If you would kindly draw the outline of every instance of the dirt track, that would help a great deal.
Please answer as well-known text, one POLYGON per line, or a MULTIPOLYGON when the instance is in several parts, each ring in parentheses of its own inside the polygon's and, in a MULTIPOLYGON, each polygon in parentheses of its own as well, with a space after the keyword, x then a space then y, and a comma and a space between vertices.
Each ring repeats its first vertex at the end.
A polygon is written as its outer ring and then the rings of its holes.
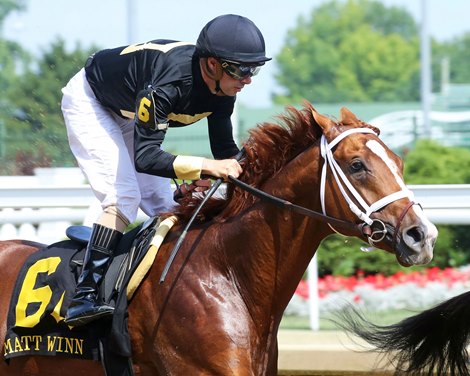
POLYGON ((281 330, 278 335, 279 343, 279 376, 366 376, 376 375, 385 376, 394 374, 391 369, 383 366, 378 355, 372 353, 364 352, 368 347, 363 341, 352 341, 345 333, 337 331, 320 331, 316 332, 304 330, 281 330))

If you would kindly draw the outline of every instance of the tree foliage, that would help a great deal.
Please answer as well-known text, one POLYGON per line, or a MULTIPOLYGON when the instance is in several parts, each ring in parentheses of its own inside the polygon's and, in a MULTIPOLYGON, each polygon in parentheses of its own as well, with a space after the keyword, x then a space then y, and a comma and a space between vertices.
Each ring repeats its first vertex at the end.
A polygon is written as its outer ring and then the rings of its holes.
MULTIPOLYGON (((5 94, 16 82, 17 76, 18 78, 30 62, 30 55, 17 43, 0 37, 0 93, 5 94)), ((24 2, 20 0, 0 0, 0 28, 1 28, 5 19, 12 11, 24 9, 24 2)), ((0 98, 0 112, 9 105, 8 104, 4 96, 0 98)))
POLYGON ((39 166, 70 166, 74 164, 74 160, 70 152, 66 136, 66 132, 60 107, 61 97, 61 90, 72 76, 82 68, 91 51, 82 50, 79 45, 73 52, 67 52, 63 40, 59 39, 53 42, 38 60, 35 68, 30 68, 17 79, 15 85, 8 92, 8 100, 11 104, 11 110, 3 120, 6 128, 6 142, 4 146, 6 163, 3 164, 4 168, 9 166, 10 171, 15 165, 16 173, 31 174, 33 168, 39 166))
MULTIPOLYGON (((453 83, 470 83, 470 70, 468 67, 468 63, 470 60, 470 31, 460 36, 459 36, 448 42, 445 42, 439 45, 434 46, 436 53, 434 54, 435 58, 435 64, 438 65, 445 58, 449 59, 450 69, 450 75, 449 80, 453 83)), ((438 71, 437 67, 435 70, 438 71)))
POLYGON ((416 100, 418 95, 419 63, 419 42, 416 23, 410 14, 401 8, 393 7, 388 8, 378 1, 366 0, 349 0, 345 2, 335 0, 324 4, 313 11, 309 18, 300 18, 297 26, 288 32, 285 45, 277 57, 279 72, 276 77, 278 81, 285 90, 284 94, 274 96, 275 102, 283 104, 295 102, 299 103, 305 98, 313 102, 374 101, 397 101, 416 100))
POLYGON ((434 141, 428 140, 419 140, 415 145, 413 149, 406 154, 405 173, 406 180, 408 184, 470 184, 470 150, 464 148, 452 147, 445 147, 434 141))
MULTIPOLYGON (((0 161, 0 174, 33 174, 34 167, 41 166, 65 166, 72 165, 74 161, 70 153, 60 107, 61 89, 74 74, 83 66, 86 59, 95 47, 87 51, 77 45, 75 51, 68 52, 65 47, 65 42, 59 39, 51 43, 49 47, 38 57, 32 56, 17 43, 13 41, 7 40, 0 35, 0 161)), ((22 11, 25 7, 25 0, 0 0, 0 28, 11 11, 22 11)))
MULTIPOLYGON (((16 84, 16 81, 21 75, 31 61, 29 54, 18 44, 16 42, 0 39, 0 93, 5 93, 16 84)), ((0 101, 3 105, 2 108, 7 106, 6 100, 3 96, 0 101)))
POLYGON ((19 11, 24 10, 25 6, 25 1, 23 0, 0 0, 0 25, 3 25, 3 23, 6 17, 13 11, 19 11))

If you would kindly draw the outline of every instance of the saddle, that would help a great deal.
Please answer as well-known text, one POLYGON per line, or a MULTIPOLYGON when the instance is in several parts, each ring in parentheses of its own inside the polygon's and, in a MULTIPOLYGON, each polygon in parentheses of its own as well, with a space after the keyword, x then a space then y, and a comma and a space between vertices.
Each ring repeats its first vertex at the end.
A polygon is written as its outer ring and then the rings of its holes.
POLYGON ((108 374, 119 374, 112 369, 120 365, 121 369, 130 369, 131 346, 127 328, 127 303, 145 276, 153 262, 158 250, 166 235, 176 221, 176 217, 169 217, 162 221, 158 218, 152 218, 125 234, 114 253, 114 257, 101 283, 98 299, 116 308, 111 319, 98 320, 83 327, 70 327, 64 323, 65 314, 72 298, 78 278, 81 272, 85 250, 91 234, 91 228, 83 226, 70 226, 65 233, 69 239, 52 244, 30 255, 21 269, 13 291, 7 321, 7 331, 4 343, 4 357, 6 361, 17 356, 34 355, 67 356, 86 359, 101 360, 106 370, 112 371, 108 374))

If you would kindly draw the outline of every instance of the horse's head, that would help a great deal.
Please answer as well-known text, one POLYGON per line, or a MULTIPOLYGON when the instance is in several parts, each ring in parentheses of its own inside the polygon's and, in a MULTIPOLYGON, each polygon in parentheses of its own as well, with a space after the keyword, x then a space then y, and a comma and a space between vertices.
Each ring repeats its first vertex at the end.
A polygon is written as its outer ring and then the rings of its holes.
POLYGON ((378 138, 379 133, 378 129, 361 121, 346 108, 342 108, 340 121, 336 122, 311 108, 314 119, 322 129, 323 135, 321 148, 325 163, 323 196, 335 199, 324 199, 323 205, 325 213, 332 216, 349 219, 358 223, 364 223, 363 228, 364 235, 370 244, 395 254, 400 264, 406 266, 425 264, 432 260, 434 243, 437 237, 437 229, 426 217, 419 203, 414 202, 412 193, 405 184, 403 177, 403 161, 378 138))
MULTIPOLYGON (((340 222, 346 225, 341 228, 331 226, 335 231, 354 236, 359 235, 375 247, 394 253, 401 264, 407 266, 428 263, 432 258, 433 248, 437 235, 437 229, 426 217, 419 204, 413 201, 413 195, 403 181, 403 161, 379 139, 379 129, 363 122, 344 107, 341 111, 341 119, 337 122, 319 113, 307 102, 302 110, 289 107, 286 115, 279 116, 282 124, 263 123, 250 130, 250 138, 244 143, 245 154, 241 179, 250 186, 264 190, 281 198, 304 206, 313 212, 317 210, 320 202, 324 216, 335 217, 337 227, 340 222), (312 190, 320 191, 320 199, 312 194, 312 190), (318 159, 318 148, 322 155, 318 159), (357 232, 360 225, 362 233, 357 232)), ((200 213, 200 218, 207 220, 213 218, 219 222, 240 214, 252 206, 259 198, 236 185, 228 185, 226 200, 210 201, 200 213)), ((178 215, 188 218, 201 198, 179 209, 178 215)))

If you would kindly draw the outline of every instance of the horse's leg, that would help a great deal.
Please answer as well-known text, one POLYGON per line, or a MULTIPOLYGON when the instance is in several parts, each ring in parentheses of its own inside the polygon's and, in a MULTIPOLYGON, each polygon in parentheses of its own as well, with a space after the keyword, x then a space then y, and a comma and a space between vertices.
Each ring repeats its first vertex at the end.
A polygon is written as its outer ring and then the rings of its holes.
POLYGON ((266 375, 269 376, 267 375, 277 376, 278 374, 278 347, 277 334, 274 342, 268 344, 267 354, 266 355, 268 359, 266 369, 266 375))
MULTIPOLYGON (((277 376, 277 353, 276 336, 263 336, 258 333, 258 328, 254 324, 243 300, 231 281, 224 281, 222 277, 217 280, 219 289, 224 283, 224 296, 213 292, 209 282, 200 283, 193 279, 193 283, 183 275, 181 284, 175 287, 163 310, 156 304, 152 304, 152 294, 155 294, 155 285, 159 275, 150 275, 137 290, 129 307, 129 331, 132 339, 133 361, 136 376, 193 375, 209 376, 220 375, 252 376, 256 375, 277 376)), ((211 281, 201 270, 198 274, 201 281, 211 281)))

